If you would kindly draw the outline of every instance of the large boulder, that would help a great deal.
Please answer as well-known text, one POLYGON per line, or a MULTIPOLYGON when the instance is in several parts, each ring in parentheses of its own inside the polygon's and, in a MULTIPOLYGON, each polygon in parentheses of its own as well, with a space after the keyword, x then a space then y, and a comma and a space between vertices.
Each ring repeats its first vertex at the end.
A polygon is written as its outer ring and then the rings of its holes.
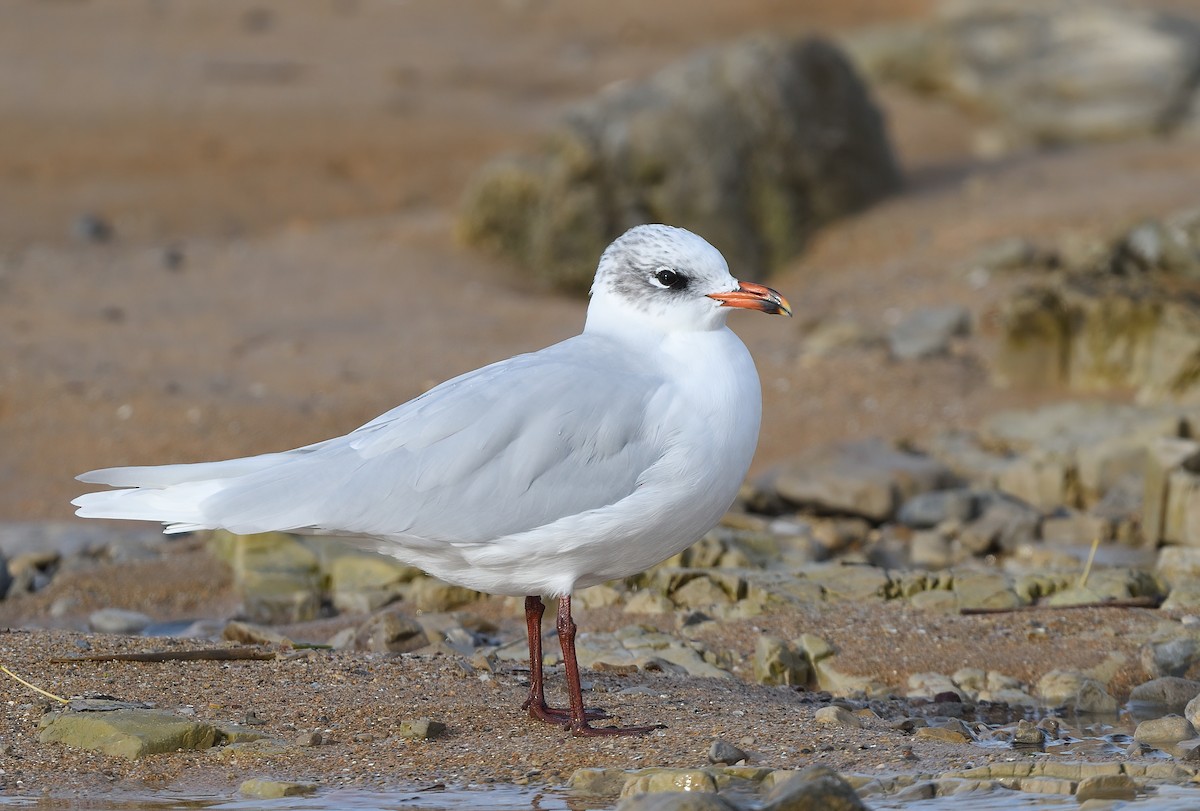
POLYGON ((697 231, 722 251, 737 274, 757 278, 801 250, 814 230, 825 222, 861 208, 899 187, 900 175, 880 113, 842 52, 826 40, 760 36, 701 52, 640 82, 616 85, 568 112, 535 155, 499 158, 482 169, 465 192, 459 232, 468 243, 513 259, 541 282, 580 293, 590 284, 598 256, 611 240, 636 223, 665 222, 697 231))
POLYGON ((1148 276, 1088 274, 1061 276, 1020 289, 1000 309, 1001 344, 995 358, 994 371, 997 383, 1036 387, 1061 386, 1083 391, 1135 389, 1143 402, 1182 398, 1200 399, 1200 377, 1195 370, 1200 353, 1200 291, 1185 283, 1171 283, 1148 276))
POLYGON ((1196 101, 1200 62, 1200 21, 1182 14, 1106 0, 955 0, 943 3, 933 24, 880 29, 854 38, 848 45, 867 73, 946 98, 998 122, 1006 142, 1056 143, 1106 140, 1172 132, 1200 127, 1196 101))

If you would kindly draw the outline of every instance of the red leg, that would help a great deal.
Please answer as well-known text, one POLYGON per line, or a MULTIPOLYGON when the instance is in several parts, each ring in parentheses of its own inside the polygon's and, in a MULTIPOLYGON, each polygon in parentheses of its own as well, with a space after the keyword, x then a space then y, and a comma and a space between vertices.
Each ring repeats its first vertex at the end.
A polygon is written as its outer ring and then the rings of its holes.
POLYGON ((644 734, 662 726, 626 727, 591 727, 588 723, 589 717, 584 705, 575 645, 576 626, 571 615, 571 599, 568 594, 559 598, 559 608, 557 618, 557 627, 564 660, 570 707, 569 727, 573 735, 582 736, 603 736, 644 734))
MULTIPOLYGON (((569 727, 572 717, 570 711, 548 706, 545 701, 544 694, 543 658, 541 639, 541 623, 544 610, 544 605, 539 596, 527 596, 525 603, 528 642, 530 657, 530 675, 529 694, 522 706, 532 717, 544 722, 569 727)), ((589 719, 599 719, 607 716, 601 711, 591 711, 586 714, 589 719)))

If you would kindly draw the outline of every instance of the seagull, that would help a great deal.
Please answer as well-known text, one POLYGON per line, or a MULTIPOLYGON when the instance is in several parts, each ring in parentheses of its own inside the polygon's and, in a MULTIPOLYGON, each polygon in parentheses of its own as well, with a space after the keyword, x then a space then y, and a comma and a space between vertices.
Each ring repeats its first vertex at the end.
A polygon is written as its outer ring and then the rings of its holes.
POLYGON ((592 726, 590 721, 608 716, 583 706, 570 595, 582 588, 636 574, 687 548, 715 526, 734 501, 755 452, 761 419, 761 391, 757 371, 745 344, 725 325, 732 308, 792 315, 787 299, 768 287, 734 279, 722 254, 702 238, 682 228, 655 224, 633 227, 608 246, 599 260, 582 333, 541 350, 512 357, 451 379, 341 437, 286 451, 216 462, 108 468, 81 474, 78 480, 119 488, 85 494, 72 501, 80 517, 159 521, 172 533, 221 528, 240 535, 276 531, 348 535, 447 582, 492 594, 524 596, 531 671, 525 708, 532 717, 584 736, 639 734, 659 727, 592 726), (541 639, 544 594, 558 599, 557 630, 563 656, 569 708, 550 707, 544 697, 541 639))

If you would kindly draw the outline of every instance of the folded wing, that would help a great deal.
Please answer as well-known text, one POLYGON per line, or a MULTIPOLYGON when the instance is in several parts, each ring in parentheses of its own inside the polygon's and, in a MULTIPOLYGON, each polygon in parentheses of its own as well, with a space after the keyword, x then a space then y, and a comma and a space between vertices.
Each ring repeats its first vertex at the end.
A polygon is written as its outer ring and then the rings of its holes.
POLYGON ((651 369, 641 367, 618 349, 585 334, 534 354, 519 356, 456 378, 385 414, 345 436, 291 451, 220 462, 94 471, 79 478, 129 489, 89 494, 76 499, 80 516, 159 520, 170 525, 168 531, 222 527, 241 533, 281 530, 317 530, 403 538, 414 544, 479 544, 550 523, 560 518, 613 503, 635 491, 642 473, 663 454, 671 433, 653 418, 665 384, 651 369))

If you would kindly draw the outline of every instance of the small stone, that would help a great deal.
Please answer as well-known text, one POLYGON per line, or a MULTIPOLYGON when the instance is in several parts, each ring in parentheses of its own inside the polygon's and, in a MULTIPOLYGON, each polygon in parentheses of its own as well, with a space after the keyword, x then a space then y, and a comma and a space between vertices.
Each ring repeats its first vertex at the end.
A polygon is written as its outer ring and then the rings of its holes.
POLYGON ((860 719, 848 710, 840 706, 832 705, 821 708, 814 713, 814 720, 818 725, 849 729, 858 729, 862 727, 862 723, 860 719))
POLYGON ((262 778, 252 778, 242 782, 238 790, 243 796, 258 799, 273 799, 297 796, 305 796, 316 792, 320 787, 316 784, 274 780, 262 778))
POLYGON ((1123 774, 1097 775, 1086 777, 1079 782, 1075 792, 1075 799, 1080 804, 1093 800, 1135 800, 1137 795, 1137 785, 1130 776, 1123 774))
POLYGON ((901 360, 915 360, 945 354, 949 351, 953 338, 967 334, 970 328, 970 312, 964 307, 956 306, 919 309, 913 312, 893 328, 888 337, 892 355, 901 360))
POLYGON ((1041 746, 1045 743, 1046 737, 1046 733, 1034 723, 1026 719, 1022 719, 1018 721, 1013 733, 1012 740, 1013 745, 1026 746, 1041 746))
POLYGON ((899 522, 915 529, 927 529, 935 527, 948 520, 957 520, 965 523, 974 519, 979 511, 979 502, 972 490, 965 488, 958 488, 919 493, 906 500, 900 507, 896 518, 899 522))
POLYGON ((914 734, 914 738, 940 741, 950 743, 962 744, 971 742, 972 738, 958 730, 937 726, 930 726, 917 729, 914 734))
POLYGON ((396 610, 388 610, 371 617, 355 630, 354 645, 355 649, 381 653, 402 653, 414 651, 430 643, 420 623, 396 610))
POLYGON ((317 731, 298 733, 292 740, 293 745, 301 747, 311 747, 320 746, 323 741, 323 737, 321 733, 317 731))
POLYGON ((111 241, 115 234, 115 230, 110 222, 99 215, 91 212, 87 212, 77 216, 71 224, 71 236, 80 241, 98 243, 105 243, 111 241))
POLYGON ((446 731, 446 724, 426 718, 413 719, 400 721, 396 734, 401 738, 412 739, 432 739, 438 737, 446 731))
POLYGON ((707 756, 710 763, 731 765, 747 759, 747 753, 730 743, 722 739, 715 739, 710 745, 707 756))
POLYGON ((96 610, 89 615, 89 627, 96 632, 104 633, 134 635, 139 633, 153 622, 152 618, 142 612, 113 608, 96 610))
POLYGON ((292 646, 293 642, 287 637, 267 627, 251 623, 242 622, 234 620, 227 623, 223 629, 221 635, 225 640, 247 644, 274 645, 292 646))

